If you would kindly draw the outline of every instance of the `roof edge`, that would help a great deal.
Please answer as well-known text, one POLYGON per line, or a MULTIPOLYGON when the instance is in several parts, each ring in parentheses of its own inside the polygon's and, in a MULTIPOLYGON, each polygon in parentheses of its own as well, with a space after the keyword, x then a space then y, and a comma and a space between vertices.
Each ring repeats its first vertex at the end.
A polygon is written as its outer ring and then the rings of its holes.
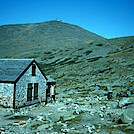
POLYGON ((17 83, 19 80, 23 75, 29 68, 34 62, 35 62, 35 63, 41 72, 42 74, 45 78, 47 81, 47 78, 43 72, 38 64, 35 59, 31 59, 31 60, 30 64, 26 67, 16 80, 15 79, 14 83, 17 83))
POLYGON ((0 80, 0 83, 7 83, 14 84, 16 82, 14 81, 4 81, 0 80))

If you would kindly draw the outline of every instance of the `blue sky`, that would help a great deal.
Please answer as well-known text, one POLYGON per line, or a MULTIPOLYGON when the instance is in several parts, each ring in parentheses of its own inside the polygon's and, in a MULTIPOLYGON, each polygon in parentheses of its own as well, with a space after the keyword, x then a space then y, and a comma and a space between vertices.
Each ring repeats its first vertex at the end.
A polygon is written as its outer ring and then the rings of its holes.
POLYGON ((134 0, 0 0, 0 25, 10 24, 31 23, 43 22, 57 19, 68 23, 77 25, 106 38, 112 38, 126 36, 133 36, 134 34, 134 0))

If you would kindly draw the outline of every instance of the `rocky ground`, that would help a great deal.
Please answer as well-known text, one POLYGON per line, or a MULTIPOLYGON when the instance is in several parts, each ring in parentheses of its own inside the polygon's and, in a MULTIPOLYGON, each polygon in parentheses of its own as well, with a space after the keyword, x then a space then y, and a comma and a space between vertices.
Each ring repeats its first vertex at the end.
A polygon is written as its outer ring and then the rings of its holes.
POLYGON ((48 103, 47 105, 41 104, 35 107, 28 107, 19 111, 21 112, 10 113, 12 112, 3 112, 1 108, 0 115, 1 116, 0 123, 0 130, 2 134, 27 134, 25 133, 32 134, 42 134, 46 133, 55 134, 62 134, 66 133, 73 134, 85 134, 89 133, 98 134, 134 134, 134 95, 127 97, 115 97, 115 94, 109 101, 107 98, 107 91, 102 90, 101 87, 95 85, 86 91, 82 90, 77 90, 77 92, 73 90, 63 89, 66 95, 62 93, 58 93, 56 102, 48 103))

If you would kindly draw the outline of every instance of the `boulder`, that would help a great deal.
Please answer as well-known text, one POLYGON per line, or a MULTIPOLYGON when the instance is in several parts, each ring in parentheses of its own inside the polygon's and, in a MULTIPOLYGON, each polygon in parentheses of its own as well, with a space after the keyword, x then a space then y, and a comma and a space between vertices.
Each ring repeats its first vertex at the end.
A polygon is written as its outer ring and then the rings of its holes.
POLYGON ((118 130, 114 130, 110 133, 113 134, 127 134, 125 132, 118 130))
POLYGON ((60 121, 60 115, 58 114, 52 114, 47 118, 50 120, 54 123, 60 121))
POLYGON ((119 103, 119 107, 128 106, 126 105, 133 104, 134 102, 134 98, 124 98, 120 100, 119 103))
POLYGON ((126 109, 121 115, 121 120, 123 123, 127 123, 128 124, 129 123, 130 124, 134 122, 134 109, 126 109))
POLYGON ((50 127, 50 124, 43 124, 37 128, 37 131, 42 131, 50 127))
POLYGON ((118 106, 118 102, 109 102, 105 105, 108 107, 113 108, 117 108, 118 106))
POLYGON ((130 130, 134 131, 134 124, 132 124, 125 129, 130 130))

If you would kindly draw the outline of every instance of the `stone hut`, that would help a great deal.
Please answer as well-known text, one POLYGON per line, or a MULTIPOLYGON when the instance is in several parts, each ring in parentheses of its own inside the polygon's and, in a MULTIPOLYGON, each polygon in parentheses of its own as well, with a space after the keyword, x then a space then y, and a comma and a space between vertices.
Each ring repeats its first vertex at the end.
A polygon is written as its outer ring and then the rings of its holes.
POLYGON ((32 59, 0 59, 0 107, 11 108, 15 109, 20 108, 34 104, 43 102, 47 102, 47 96, 46 92, 48 87, 47 85, 47 81, 48 79, 43 72, 36 61, 32 59))

